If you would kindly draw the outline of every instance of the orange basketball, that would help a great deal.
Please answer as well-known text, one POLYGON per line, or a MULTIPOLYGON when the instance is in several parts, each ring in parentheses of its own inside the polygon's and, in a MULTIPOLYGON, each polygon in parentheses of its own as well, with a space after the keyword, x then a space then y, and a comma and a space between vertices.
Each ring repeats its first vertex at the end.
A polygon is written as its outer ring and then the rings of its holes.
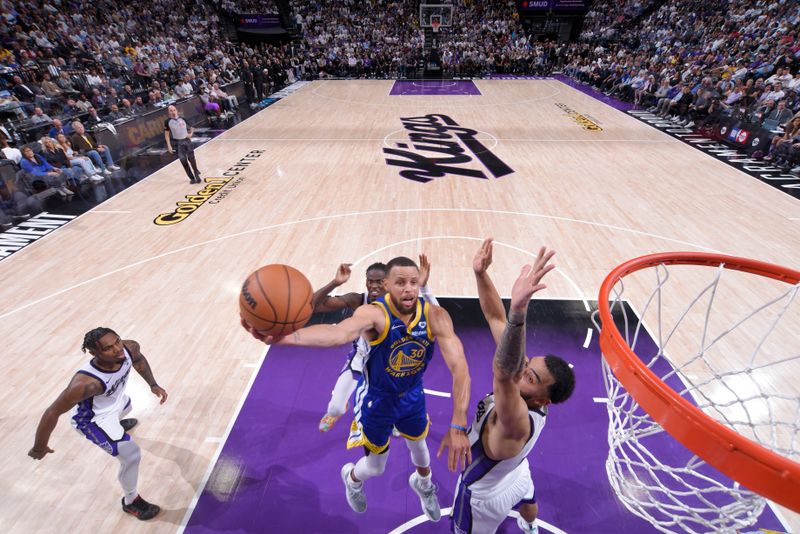
POLYGON ((272 264, 260 268, 248 276, 242 287, 239 301, 241 315, 248 323, 264 335, 285 336, 302 327, 311 318, 313 289, 310 283, 302 273, 291 266, 279 264, 272 264))

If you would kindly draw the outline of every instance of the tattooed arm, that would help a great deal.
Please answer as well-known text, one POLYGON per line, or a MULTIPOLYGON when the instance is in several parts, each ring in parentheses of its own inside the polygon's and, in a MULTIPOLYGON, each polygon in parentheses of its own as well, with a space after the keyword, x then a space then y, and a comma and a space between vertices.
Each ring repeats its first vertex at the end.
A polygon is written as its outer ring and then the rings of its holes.
POLYGON ((160 398, 160 404, 162 404, 167 400, 168 396, 167 392, 157 384, 147 360, 141 352, 139 343, 133 340, 124 340, 123 343, 131 355, 133 367, 147 383, 150 388, 152 393, 160 398))
POLYGON ((51 405, 47 408, 42 416, 37 429, 34 444, 27 454, 32 458, 38 460, 43 458, 46 454, 55 452, 48 445, 50 436, 55 427, 60 416, 68 411, 77 404, 86 399, 102 393, 105 389, 103 384, 96 378, 83 374, 78 373, 73 378, 68 386, 51 405))
POLYGON ((496 450, 505 449, 504 440, 513 442, 526 438, 530 430, 527 405, 520 393, 519 383, 526 365, 525 348, 525 326, 528 304, 533 294, 546 286, 539 281, 555 266, 547 264, 554 253, 542 247, 533 265, 526 265, 512 287, 511 303, 507 321, 496 351, 493 363, 493 383, 498 432, 495 433, 498 440, 492 448, 496 450))

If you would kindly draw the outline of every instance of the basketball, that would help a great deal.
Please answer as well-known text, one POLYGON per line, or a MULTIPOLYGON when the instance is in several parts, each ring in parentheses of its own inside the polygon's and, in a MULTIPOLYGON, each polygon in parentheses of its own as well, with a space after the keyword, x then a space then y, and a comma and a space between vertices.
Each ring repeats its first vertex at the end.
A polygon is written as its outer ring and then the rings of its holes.
POLYGON ((313 290, 311 284, 301 272, 291 266, 280 264, 272 264, 260 268, 248 276, 242 287, 239 300, 241 316, 263 335, 276 336, 285 336, 302 327, 312 315, 312 300, 313 290))

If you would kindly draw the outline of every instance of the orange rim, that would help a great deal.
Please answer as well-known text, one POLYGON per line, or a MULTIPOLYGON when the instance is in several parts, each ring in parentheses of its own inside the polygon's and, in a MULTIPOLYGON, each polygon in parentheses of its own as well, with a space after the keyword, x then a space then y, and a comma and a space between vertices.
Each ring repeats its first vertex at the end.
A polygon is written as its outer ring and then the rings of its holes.
POLYGON ((636 355, 616 328, 608 304, 600 307, 600 303, 611 302, 609 296, 614 285, 622 278, 634 272, 659 265, 687 265, 718 266, 724 263, 724 268, 746 272, 792 284, 800 283, 800 271, 754 260, 717 254, 686 252, 673 252, 648 255, 633 259, 618 266, 606 277, 600 289, 598 307, 601 321, 600 344, 603 355, 617 379, 650 416, 673 437, 702 459, 746 488, 796 512, 800 512, 800 464, 771 451, 711 418, 660 380, 636 355))

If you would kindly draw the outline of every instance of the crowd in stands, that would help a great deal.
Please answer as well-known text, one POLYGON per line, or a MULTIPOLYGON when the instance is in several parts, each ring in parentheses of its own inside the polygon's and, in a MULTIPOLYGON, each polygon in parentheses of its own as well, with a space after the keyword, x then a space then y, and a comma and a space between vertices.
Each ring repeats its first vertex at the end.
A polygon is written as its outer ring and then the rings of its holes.
MULTIPOLYGON (((226 82, 242 79, 249 101, 257 102, 289 82, 330 76, 391 78, 405 76, 423 60, 426 32, 420 28, 418 0, 291 0, 290 5, 302 39, 286 44, 231 44, 224 32, 225 13, 277 11, 277 5, 253 0, 216 0, 179 4, 165 0, 148 0, 136 5, 107 1, 64 0, 23 2, 0 0, 4 24, 0 29, 0 73, 10 80, 10 95, 0 101, 0 111, 45 129, 53 140, 61 132, 69 140, 76 118, 90 131, 102 122, 119 121, 177 99, 199 94, 212 114, 230 113, 237 106, 222 89, 226 82)), ((536 42, 528 37, 520 24, 514 0, 488 2, 454 0, 452 27, 442 27, 436 35, 445 75, 478 76, 491 73, 544 74, 557 71, 691 127, 703 126, 721 116, 742 116, 780 132, 800 110, 800 40, 800 3, 776 0, 598 0, 587 15, 580 41, 572 43, 536 42)), ((769 157, 784 166, 797 166, 796 144, 775 142, 769 157)), ((82 166, 89 179, 102 171, 106 162, 91 158, 97 174, 82 166)))
POLYGON ((649 6, 654 4, 655 0, 612 0, 598 0, 593 2, 584 20, 581 35, 584 39, 612 39, 618 37, 620 28, 640 16, 649 6))
POLYGON ((420 57, 423 47, 423 33, 418 24, 418 2, 413 0, 319 0, 313 3, 302 0, 292 0, 290 5, 303 37, 302 48, 296 69, 302 77, 347 76, 386 77, 402 75, 406 66, 415 63, 420 57))
POLYGON ((686 127, 704 127, 726 117, 733 117, 760 124, 767 129, 781 133, 784 139, 774 141, 766 158, 785 169, 800 174, 800 136, 792 132, 794 120, 800 113, 800 3, 767 0, 677 0, 666 3, 620 35, 620 40, 601 39, 593 28, 584 33, 582 42, 570 44, 563 73, 623 100, 627 100, 686 127))
POLYGON ((516 14, 516 3, 512 0, 501 2, 474 2, 470 0, 456 0, 454 3, 452 27, 439 30, 442 34, 441 40, 442 60, 446 70, 454 76, 474 76, 489 72, 509 73, 530 71, 535 57, 531 52, 532 48, 516 14))
POLYGON ((277 14, 279 10, 274 0, 221 0, 219 5, 224 12, 231 14, 277 14))

